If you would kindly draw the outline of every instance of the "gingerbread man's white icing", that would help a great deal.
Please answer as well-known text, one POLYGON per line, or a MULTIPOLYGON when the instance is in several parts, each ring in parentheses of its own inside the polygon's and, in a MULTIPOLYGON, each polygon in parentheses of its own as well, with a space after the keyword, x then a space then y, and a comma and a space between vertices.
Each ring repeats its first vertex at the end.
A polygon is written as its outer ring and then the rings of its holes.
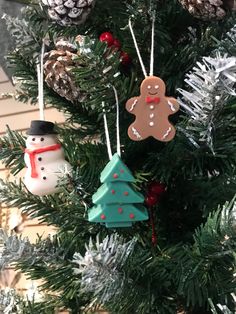
POLYGON ((126 110, 132 114, 134 114, 136 117, 135 121, 130 125, 128 130, 128 134, 131 139, 135 141, 140 141, 145 139, 151 136, 160 141, 167 142, 173 139, 175 135, 176 131, 173 125, 169 121, 168 117, 171 115, 176 113, 179 109, 179 104, 175 98, 165 96, 166 88, 165 83, 158 77, 153 76, 149 76, 143 80, 140 89, 140 96, 129 99, 126 104, 126 110))

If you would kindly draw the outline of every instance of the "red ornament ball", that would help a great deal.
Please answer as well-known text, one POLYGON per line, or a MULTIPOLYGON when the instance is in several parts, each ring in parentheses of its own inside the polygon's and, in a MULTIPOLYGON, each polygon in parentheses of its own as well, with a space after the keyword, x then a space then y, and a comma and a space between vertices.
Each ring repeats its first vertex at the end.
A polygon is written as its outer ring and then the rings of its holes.
POLYGON ((155 195, 148 195, 145 200, 145 204, 149 207, 151 207, 157 204, 158 200, 157 196, 155 195))
POLYGON ((101 34, 99 38, 100 41, 102 42, 106 42, 108 46, 108 47, 112 46, 114 42, 114 38, 112 34, 109 32, 105 32, 101 34))
POLYGON ((154 195, 160 196, 166 191, 166 187, 165 184, 158 182, 155 181, 151 183, 148 188, 148 193, 154 195))
POLYGON ((122 50, 120 54, 121 60, 122 65, 125 65, 126 66, 130 64, 131 63, 131 59, 129 55, 127 55, 129 54, 123 51, 122 50))
POLYGON ((119 50, 121 49, 121 43, 120 42, 116 37, 113 41, 113 46, 119 50))

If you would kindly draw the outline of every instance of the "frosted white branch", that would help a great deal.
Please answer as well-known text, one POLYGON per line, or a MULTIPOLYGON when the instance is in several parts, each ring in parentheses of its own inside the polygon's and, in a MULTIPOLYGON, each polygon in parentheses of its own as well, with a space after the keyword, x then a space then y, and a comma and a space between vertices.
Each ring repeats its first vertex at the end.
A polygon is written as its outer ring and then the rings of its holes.
POLYGON ((123 266, 133 249, 136 242, 136 238, 130 241, 125 243, 122 237, 118 236, 118 234, 113 234, 108 236, 100 243, 98 235, 95 245, 90 238, 89 245, 85 245, 87 251, 83 257, 80 253, 75 253, 74 256, 73 263, 75 264, 74 271, 75 275, 81 275, 81 290, 86 293, 91 292, 95 295, 93 296, 102 303, 107 301, 115 295, 118 295, 123 290, 124 278, 121 272, 123 266))
POLYGON ((178 101, 180 105, 183 109, 190 117, 188 126, 193 132, 194 141, 205 142, 214 151, 213 138, 213 131, 218 118, 219 113, 223 110, 229 98, 236 95, 235 87, 236 77, 236 57, 231 57, 217 53, 216 58, 209 57, 205 57, 192 69, 194 70, 187 75, 185 81, 190 88, 188 90, 180 89, 178 90, 182 96, 178 101))

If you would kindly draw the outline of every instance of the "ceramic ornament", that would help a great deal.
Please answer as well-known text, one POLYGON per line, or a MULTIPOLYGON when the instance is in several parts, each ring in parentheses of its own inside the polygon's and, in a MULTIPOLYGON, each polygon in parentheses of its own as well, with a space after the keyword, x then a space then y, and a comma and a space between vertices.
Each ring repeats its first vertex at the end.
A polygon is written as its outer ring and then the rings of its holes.
POLYGON ((169 121, 169 116, 175 114, 179 109, 179 105, 176 99, 171 97, 166 97, 165 94, 166 87, 164 82, 159 77, 153 76, 147 76, 143 81, 140 88, 140 96, 129 99, 126 104, 126 110, 130 113, 136 117, 134 122, 129 126, 128 130, 128 134, 130 138, 134 141, 140 141, 152 136, 156 139, 160 141, 167 142, 173 139, 175 135, 176 131, 173 125, 169 121))
POLYGON ((116 102, 116 122, 117 144, 117 153, 112 155, 111 145, 110 140, 106 116, 105 109, 103 115, 107 147, 109 158, 110 160, 100 175, 100 180, 102 185, 93 196, 92 199, 94 206, 88 210, 88 221, 104 224, 108 228, 131 227, 134 222, 148 220, 148 213, 146 208, 142 204, 144 201, 144 197, 139 193, 135 191, 131 184, 136 181, 128 168, 121 159, 121 153, 119 129, 119 103, 116 89, 112 86, 114 91, 116 102))
POLYGON ((103 184, 92 197, 92 201, 96 205, 90 209, 88 215, 89 222, 96 222, 105 224, 105 226, 109 228, 126 227, 131 227, 134 222, 146 220, 148 219, 148 213, 146 209, 142 204, 144 202, 144 198, 140 193, 136 192, 130 184, 134 182, 135 180, 132 174, 126 165, 122 161, 117 153, 116 153, 101 173, 100 180, 103 184))
POLYGON ((57 134, 54 130, 54 123, 40 120, 31 121, 30 129, 27 131, 28 137, 26 141, 26 146, 24 158, 27 169, 24 180, 26 187, 32 194, 40 196, 47 195, 59 192, 58 181, 64 177, 66 172, 67 173, 71 171, 71 166, 65 159, 63 150, 57 138, 57 134))
POLYGON ((128 127, 128 134, 131 140, 136 141, 140 141, 152 136, 157 140, 165 142, 171 141, 174 137, 176 133, 174 126, 169 121, 169 116, 175 114, 179 109, 179 105, 176 99, 172 97, 168 97, 165 95, 166 87, 162 79, 153 75, 154 53, 154 18, 153 16, 152 27, 152 40, 150 68, 150 74, 148 76, 143 63, 136 40, 130 20, 129 25, 133 40, 145 78, 141 84, 140 89, 140 95, 129 99, 126 104, 126 110, 135 116, 135 121, 128 127))

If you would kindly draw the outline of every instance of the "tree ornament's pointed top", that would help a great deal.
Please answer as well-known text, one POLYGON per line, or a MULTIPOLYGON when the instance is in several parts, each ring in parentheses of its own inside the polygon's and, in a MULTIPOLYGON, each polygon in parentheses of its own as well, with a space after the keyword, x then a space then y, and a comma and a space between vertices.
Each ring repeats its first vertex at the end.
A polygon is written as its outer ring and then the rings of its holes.
POLYGON ((132 174, 128 168, 123 162, 120 157, 117 153, 115 153, 110 161, 106 166, 102 172, 100 178, 101 183, 108 182, 124 181, 129 182, 134 182, 135 180, 132 174))

